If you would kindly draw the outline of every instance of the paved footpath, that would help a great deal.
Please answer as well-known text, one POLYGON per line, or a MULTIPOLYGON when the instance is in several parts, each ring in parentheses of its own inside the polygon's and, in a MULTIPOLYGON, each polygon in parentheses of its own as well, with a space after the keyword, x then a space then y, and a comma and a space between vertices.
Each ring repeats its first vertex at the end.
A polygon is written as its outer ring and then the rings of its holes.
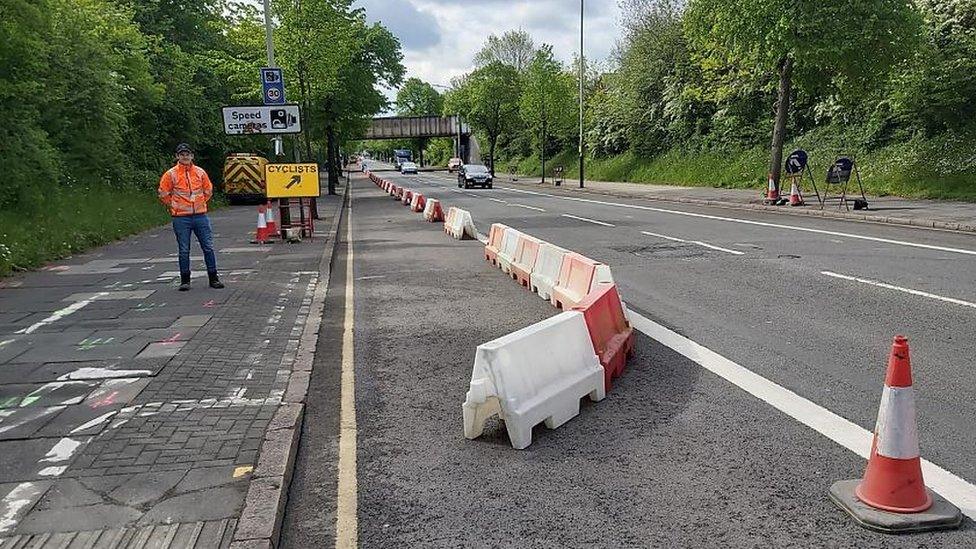
POLYGON ((0 547, 251 547, 267 547, 275 538, 287 488, 321 313, 342 197, 322 197, 315 239, 297 244, 252 245, 255 218, 254 207, 226 208, 213 214, 218 261, 227 289, 209 289, 201 257, 194 257, 193 290, 179 293, 174 239, 170 227, 161 227, 24 275, 0 281, 0 547))

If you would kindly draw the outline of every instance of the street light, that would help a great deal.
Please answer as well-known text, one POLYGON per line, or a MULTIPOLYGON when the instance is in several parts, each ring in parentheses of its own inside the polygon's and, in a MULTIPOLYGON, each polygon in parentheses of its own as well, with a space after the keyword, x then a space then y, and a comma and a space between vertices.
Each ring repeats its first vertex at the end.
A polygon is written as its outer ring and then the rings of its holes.
POLYGON ((579 168, 579 187, 584 189, 584 104, 583 102, 584 84, 583 84, 585 59, 583 51, 584 44, 583 40, 584 36, 584 0, 580 0, 580 47, 579 70, 579 168))

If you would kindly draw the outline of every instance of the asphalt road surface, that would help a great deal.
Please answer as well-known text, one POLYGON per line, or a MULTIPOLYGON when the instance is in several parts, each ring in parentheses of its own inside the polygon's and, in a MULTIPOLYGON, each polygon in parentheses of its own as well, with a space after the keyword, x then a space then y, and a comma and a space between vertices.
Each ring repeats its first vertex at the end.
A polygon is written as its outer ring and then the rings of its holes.
POLYGON ((357 540, 364 547, 622 547, 976 547, 976 530, 968 517, 958 531, 894 537, 864 531, 827 500, 831 482, 861 476, 866 461, 854 450, 874 427, 892 335, 905 333, 911 341, 921 447, 930 486, 936 480, 972 517, 976 476, 976 414, 972 353, 976 299, 976 238, 965 234, 595 196, 564 197, 542 187, 512 186, 497 180, 495 189, 458 190, 452 176, 436 172, 405 176, 383 171, 380 176, 471 212, 482 234, 496 221, 608 264, 629 308, 639 318, 636 355, 605 401, 584 405, 579 416, 554 431, 537 426, 529 449, 513 451, 501 424, 495 421, 477 441, 463 439, 460 409, 468 384, 476 346, 553 315, 556 311, 483 261, 480 242, 453 240, 364 179, 354 179, 351 204, 335 266, 282 540, 284 547, 322 546, 357 540), (741 374, 716 376, 714 361, 688 358, 691 341, 725 357, 741 374), (839 433, 821 426, 827 417, 848 421, 839 433), (755 387, 764 382, 786 396, 779 402, 755 387), (644 334, 655 329, 670 335, 663 343, 644 334), (852 433, 858 442, 844 444, 842 435, 852 433), (351 277, 345 275, 352 250, 351 277))

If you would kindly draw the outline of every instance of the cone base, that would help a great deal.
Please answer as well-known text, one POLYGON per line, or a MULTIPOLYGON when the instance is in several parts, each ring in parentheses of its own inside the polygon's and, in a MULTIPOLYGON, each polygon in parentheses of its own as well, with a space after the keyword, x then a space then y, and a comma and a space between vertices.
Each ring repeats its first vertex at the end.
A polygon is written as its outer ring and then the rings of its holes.
POLYGON ((963 520, 960 510, 942 497, 930 490, 926 489, 933 502, 931 507, 920 513, 897 513, 885 511, 872 507, 857 498, 855 491, 861 479, 837 481, 830 487, 829 494, 831 500, 848 514, 860 525, 868 529, 884 533, 898 534, 958 528, 963 520))

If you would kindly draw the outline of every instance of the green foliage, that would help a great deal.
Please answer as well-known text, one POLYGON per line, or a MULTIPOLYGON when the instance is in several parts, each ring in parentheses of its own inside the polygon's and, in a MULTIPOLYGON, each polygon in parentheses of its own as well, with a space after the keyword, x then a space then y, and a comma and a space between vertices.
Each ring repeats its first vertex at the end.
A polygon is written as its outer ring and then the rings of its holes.
POLYGON ((526 71, 522 92, 519 103, 519 112, 529 134, 542 154, 548 154, 550 150, 569 142, 574 119, 573 115, 574 111, 573 99, 575 92, 572 76, 566 73, 553 55, 551 46, 545 45, 535 53, 526 71))
MULTIPOLYGON (((267 137, 223 135, 220 106, 260 102, 259 68, 266 63, 263 18, 252 2, 225 0, 0 0, 0 114, 7 122, 0 127, 0 164, 5 168, 0 195, 0 274, 25 267, 164 221, 168 215, 154 196, 160 173, 173 163, 173 147, 183 141, 194 146, 198 162, 218 185, 225 154, 237 151, 270 152, 267 137)), ((276 45, 286 71, 289 99, 302 101, 310 130, 305 135, 305 152, 331 135, 334 142, 362 131, 369 117, 387 105, 378 85, 395 85, 403 75, 399 42, 383 26, 366 24, 364 12, 352 6, 352 0, 273 0, 273 10, 277 16, 276 45)))
MULTIPOLYGON (((785 147, 805 147, 821 173, 838 154, 856 155, 869 192, 917 197, 974 199, 976 195, 976 165, 972 151, 976 142, 976 7, 974 0, 829 0, 808 3, 789 0, 622 0, 624 32, 609 68, 585 77, 585 137, 589 156, 586 173, 595 179, 763 188, 769 168, 769 144, 782 68, 789 59, 792 69, 785 147)), ((561 132, 555 123, 546 139, 547 175, 559 164, 573 174, 577 167, 574 119, 576 72, 550 65, 545 72, 555 93, 548 96, 531 69, 518 81, 521 124, 499 139, 499 166, 505 174, 515 164, 521 173, 540 173, 541 105, 554 105, 563 120, 561 132)), ((445 108, 471 110, 471 73, 457 80, 445 108)), ((476 62, 499 50, 497 40, 489 40, 476 62)), ((468 116, 480 135, 486 135, 488 124, 468 116)))
POLYGON ((474 64, 478 67, 483 67, 495 63, 499 63, 510 66, 520 73, 526 70, 536 53, 534 42, 530 35, 525 31, 520 29, 505 32, 500 36, 492 34, 488 36, 481 50, 474 55, 474 64))
POLYGON ((397 93, 395 106, 398 116, 423 116, 440 115, 444 104, 444 98, 436 91, 432 85, 417 78, 413 77, 407 79, 397 93))

